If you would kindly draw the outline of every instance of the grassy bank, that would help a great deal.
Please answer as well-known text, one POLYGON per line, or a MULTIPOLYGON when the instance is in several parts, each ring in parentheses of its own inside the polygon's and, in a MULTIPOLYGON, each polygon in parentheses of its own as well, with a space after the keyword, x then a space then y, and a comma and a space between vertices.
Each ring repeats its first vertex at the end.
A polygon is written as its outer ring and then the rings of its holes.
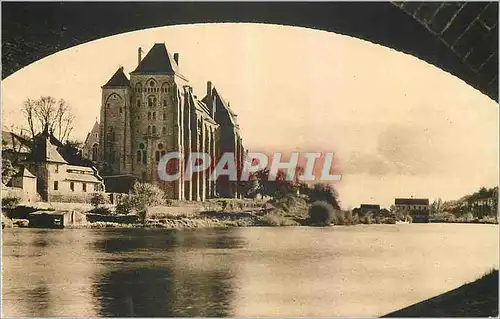
POLYGON ((498 285, 499 283, 498 270, 492 270, 477 280, 445 293, 394 312, 383 317, 498 317, 499 312, 498 285))

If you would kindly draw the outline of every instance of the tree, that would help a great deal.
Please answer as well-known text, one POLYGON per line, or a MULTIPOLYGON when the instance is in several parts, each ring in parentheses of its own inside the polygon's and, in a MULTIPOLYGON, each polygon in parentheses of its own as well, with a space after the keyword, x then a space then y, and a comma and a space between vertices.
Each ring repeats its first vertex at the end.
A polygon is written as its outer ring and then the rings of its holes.
POLYGON ((338 195, 336 191, 331 184, 323 183, 316 183, 311 191, 310 189, 308 194, 311 201, 325 201, 332 205, 334 209, 339 209, 339 205, 337 199, 338 195))
POLYGON ((430 208, 430 214, 433 215, 438 215, 442 213, 443 211, 443 205, 442 200, 441 198, 437 198, 439 199, 433 201, 430 208))
POLYGON ((261 186, 260 183, 259 179, 256 173, 252 173, 249 177, 249 180, 245 182, 245 184, 243 187, 245 196, 249 198, 255 198, 260 191, 261 186))
POLYGON ((334 217, 334 210, 331 204, 327 202, 323 201, 317 201, 312 204, 309 209, 309 222, 313 225, 320 226, 324 226, 329 225, 332 221, 334 217))
POLYGON ((101 193, 93 193, 91 198, 90 201, 92 205, 96 208, 101 205, 105 204, 106 202, 106 200, 103 194, 101 193))
POLYGON ((5 158, 2 158, 2 182, 5 186, 8 183, 17 172, 17 171, 10 160, 5 158))
POLYGON ((53 134, 58 140, 62 142, 70 136, 73 126, 74 117, 68 104, 61 98, 58 102, 54 97, 48 96, 44 96, 36 100, 27 99, 24 103, 23 108, 23 112, 26 117, 27 122, 30 132, 33 137, 47 128, 49 133, 53 134))
POLYGON ((409 211, 406 207, 396 207, 395 205, 391 205, 390 210, 392 217, 393 215, 396 220, 407 220, 409 216, 410 216, 409 211))
POLYGON ((133 186, 131 193, 131 204, 133 208, 139 216, 144 224, 146 220, 148 213, 148 209, 152 206, 159 205, 162 201, 164 196, 164 192, 160 188, 153 184, 136 182, 133 186))

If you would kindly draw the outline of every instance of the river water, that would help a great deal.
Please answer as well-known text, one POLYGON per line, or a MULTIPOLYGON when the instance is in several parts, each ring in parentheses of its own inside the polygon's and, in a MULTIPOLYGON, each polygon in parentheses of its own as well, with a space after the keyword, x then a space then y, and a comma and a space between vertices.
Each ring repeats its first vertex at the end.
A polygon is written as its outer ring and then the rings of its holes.
POLYGON ((411 224, 407 225, 362 225, 347 227, 338 226, 325 228, 297 227, 213 229, 185 231, 169 231, 157 229, 75 229, 53 230, 31 229, 4 229, 3 234, 3 316, 14 316, 177 316, 235 316, 239 317, 276 316, 379 316, 447 291, 475 279, 493 267, 498 268, 498 225, 432 224, 411 224))

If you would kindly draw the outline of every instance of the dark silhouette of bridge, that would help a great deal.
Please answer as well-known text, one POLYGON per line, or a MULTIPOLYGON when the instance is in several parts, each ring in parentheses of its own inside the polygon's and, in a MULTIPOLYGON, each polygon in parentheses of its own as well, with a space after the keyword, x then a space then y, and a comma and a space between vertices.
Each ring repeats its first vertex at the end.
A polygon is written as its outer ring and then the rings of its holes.
POLYGON ((63 2, 39 3, 21 3, 3 2, 2 7, 2 79, 35 61, 61 50, 104 37, 142 29, 162 26, 199 23, 242 22, 263 23, 307 27, 356 37, 418 57, 458 77, 496 101, 498 100, 498 2, 408 2, 354 3, 341 2, 333 3, 285 3, 281 2, 267 3, 262 2, 246 3, 175 2, 123 3, 99 2, 87 3, 63 2))

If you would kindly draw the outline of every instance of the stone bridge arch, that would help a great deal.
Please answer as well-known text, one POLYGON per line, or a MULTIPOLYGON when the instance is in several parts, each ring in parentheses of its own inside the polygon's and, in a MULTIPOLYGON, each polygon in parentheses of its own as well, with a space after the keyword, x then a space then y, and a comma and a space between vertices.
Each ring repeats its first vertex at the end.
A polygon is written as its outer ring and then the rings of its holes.
POLYGON ((194 3, 162 2, 145 3, 133 2, 125 3, 97 2, 79 3, 75 2, 29 3, 16 3, 8 2, 2 4, 2 79, 35 61, 61 50, 104 37, 147 28, 182 24, 228 22, 251 22, 305 27, 352 36, 413 55, 458 77, 496 101, 498 100, 498 2, 422 2, 350 3, 346 2, 286 3, 266 3, 262 2, 246 3, 194 3))

